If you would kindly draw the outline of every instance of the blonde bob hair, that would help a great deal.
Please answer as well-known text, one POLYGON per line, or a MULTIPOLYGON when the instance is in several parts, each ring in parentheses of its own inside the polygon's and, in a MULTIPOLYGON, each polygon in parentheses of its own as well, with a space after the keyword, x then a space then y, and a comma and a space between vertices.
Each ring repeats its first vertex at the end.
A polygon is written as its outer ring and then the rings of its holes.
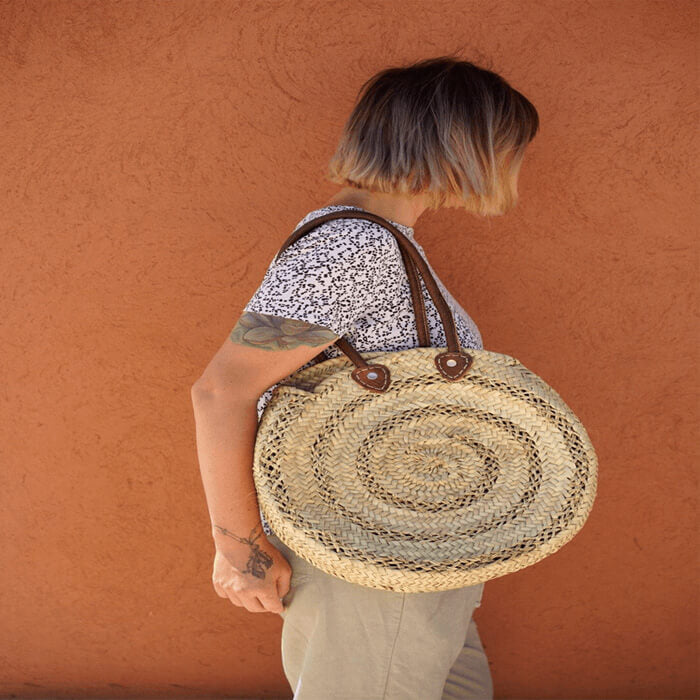
POLYGON ((539 126, 538 113, 531 102, 496 73, 451 55, 424 60, 405 67, 393 67, 380 71, 361 86, 358 100, 345 126, 338 146, 328 165, 326 177, 333 183, 381 193, 424 194, 429 210, 451 205, 464 208, 479 216, 501 215, 514 206, 518 199, 517 178, 527 144, 534 138, 539 126))

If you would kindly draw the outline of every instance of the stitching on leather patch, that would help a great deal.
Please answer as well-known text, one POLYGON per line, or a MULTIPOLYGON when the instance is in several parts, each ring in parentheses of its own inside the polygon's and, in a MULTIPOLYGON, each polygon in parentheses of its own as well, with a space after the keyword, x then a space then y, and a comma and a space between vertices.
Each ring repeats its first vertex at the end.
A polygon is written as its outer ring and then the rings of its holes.
POLYGON ((360 370, 355 374, 355 378, 359 383, 368 388, 383 390, 389 385, 389 372, 383 368, 379 368, 379 372, 380 374, 384 376, 384 383, 380 386, 368 383, 365 379, 363 379, 362 373, 378 368, 377 366, 370 366, 360 370))
POLYGON ((469 366, 469 360, 459 353, 451 353, 446 356, 440 356, 436 358, 436 363, 440 372, 445 378, 452 379, 458 379, 464 375, 469 366), (450 359, 456 359, 462 362, 463 366, 460 370, 456 371, 457 368, 452 368, 448 369, 444 363, 450 359))

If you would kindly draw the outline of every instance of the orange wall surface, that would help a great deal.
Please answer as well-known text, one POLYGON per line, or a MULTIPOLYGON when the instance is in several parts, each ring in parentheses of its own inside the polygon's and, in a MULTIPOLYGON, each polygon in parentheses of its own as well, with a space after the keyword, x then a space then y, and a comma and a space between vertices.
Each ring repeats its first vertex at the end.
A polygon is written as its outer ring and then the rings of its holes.
POLYGON ((513 355, 555 387, 585 425, 599 455, 598 495, 590 519, 571 542, 534 566, 488 582, 476 616, 499 698, 697 698, 697 680, 697 271, 697 82, 698 2, 669 0, 370 2, 147 0, 0 0, 1 187, 2 497, 0 692, 1 697, 292 697, 281 665, 279 615, 251 613, 217 596, 211 583, 213 543, 197 458, 190 387, 227 336, 278 248, 304 214, 325 204, 338 188, 324 180, 324 171, 362 82, 380 69, 450 52, 498 72, 536 104, 542 125, 524 160, 518 206, 506 216, 483 220, 454 209, 424 213, 415 232, 440 277, 480 327, 486 349, 513 355))

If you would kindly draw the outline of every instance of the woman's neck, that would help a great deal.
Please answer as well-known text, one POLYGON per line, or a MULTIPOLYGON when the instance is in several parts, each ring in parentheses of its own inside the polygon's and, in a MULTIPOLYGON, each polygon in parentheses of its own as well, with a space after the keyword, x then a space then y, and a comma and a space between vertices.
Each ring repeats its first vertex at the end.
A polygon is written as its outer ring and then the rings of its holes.
POLYGON ((342 189, 328 202, 326 206, 337 205, 357 206, 365 210, 409 227, 414 227, 416 221, 426 207, 421 196, 409 196, 370 192, 361 189, 347 187, 342 189))

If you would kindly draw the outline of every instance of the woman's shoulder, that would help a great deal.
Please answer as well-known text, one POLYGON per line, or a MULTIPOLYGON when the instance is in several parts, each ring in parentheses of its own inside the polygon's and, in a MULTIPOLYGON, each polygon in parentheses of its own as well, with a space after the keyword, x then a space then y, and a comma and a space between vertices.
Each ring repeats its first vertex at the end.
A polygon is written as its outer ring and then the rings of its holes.
MULTIPOLYGON (((313 254, 337 256, 382 252, 391 257, 400 253, 394 236, 387 228, 375 222, 359 217, 344 217, 326 221, 313 228, 286 250, 294 248, 297 254, 313 254)), ((295 225, 292 233, 313 219, 329 213, 354 210, 347 205, 330 205, 309 212, 295 225)))

